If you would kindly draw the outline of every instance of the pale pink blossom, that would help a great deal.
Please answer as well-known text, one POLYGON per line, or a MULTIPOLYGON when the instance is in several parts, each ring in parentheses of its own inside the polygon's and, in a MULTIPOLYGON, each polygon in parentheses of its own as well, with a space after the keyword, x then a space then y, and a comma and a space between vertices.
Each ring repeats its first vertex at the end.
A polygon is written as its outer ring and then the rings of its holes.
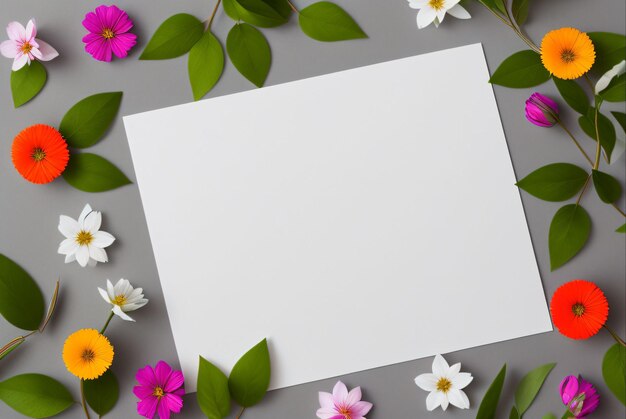
POLYGON ((60 55, 52 46, 36 37, 37 32, 35 20, 31 19, 25 28, 18 22, 12 22, 8 24, 7 29, 9 40, 0 43, 0 53, 4 56, 14 60, 12 70, 16 71, 35 60, 45 61, 49 61, 60 55))
POLYGON ((339 380, 334 387, 332 393, 323 392, 319 392, 319 402, 321 407, 317 411, 318 418, 323 419, 366 419, 365 416, 373 407, 372 403, 361 401, 362 395, 360 387, 357 387, 348 392, 347 387, 339 380))

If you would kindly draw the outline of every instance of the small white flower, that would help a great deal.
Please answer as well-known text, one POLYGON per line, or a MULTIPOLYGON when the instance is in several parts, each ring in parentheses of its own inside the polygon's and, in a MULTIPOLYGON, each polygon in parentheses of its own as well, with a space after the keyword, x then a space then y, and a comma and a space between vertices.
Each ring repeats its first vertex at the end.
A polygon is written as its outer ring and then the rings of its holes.
POLYGON ((471 18, 470 14, 459 4, 460 0, 408 0, 409 6, 414 9, 419 9, 417 16, 417 25, 419 29, 425 28, 432 23, 437 27, 443 21, 446 14, 448 14, 459 19, 467 19, 471 18))
POLYGON ((474 379, 470 373, 460 372, 461 364, 459 363, 450 366, 440 354, 436 355, 432 365, 433 374, 427 373, 416 376, 415 381, 416 385, 426 391, 430 392, 426 399, 426 404, 428 411, 432 411, 440 405, 445 412, 449 404, 451 404, 461 409, 469 409, 470 405, 467 395, 462 390, 474 379))
POLYGON ((81 267, 90 266, 94 266, 99 262, 108 262, 107 252, 104 249, 112 244, 115 239, 111 234, 103 231, 99 231, 101 224, 102 217, 100 212, 92 210, 88 203, 84 208, 77 221, 65 215, 61 215, 58 230, 67 238, 61 242, 57 252, 66 256, 65 263, 69 263, 76 260, 81 267))
POLYGON ((139 309, 148 303, 148 299, 143 298, 144 296, 142 288, 133 288, 129 281, 122 278, 113 286, 110 280, 107 279, 107 290, 98 287, 98 290, 105 301, 113 306, 112 308, 112 312, 124 320, 129 321, 136 321, 124 313, 139 309))

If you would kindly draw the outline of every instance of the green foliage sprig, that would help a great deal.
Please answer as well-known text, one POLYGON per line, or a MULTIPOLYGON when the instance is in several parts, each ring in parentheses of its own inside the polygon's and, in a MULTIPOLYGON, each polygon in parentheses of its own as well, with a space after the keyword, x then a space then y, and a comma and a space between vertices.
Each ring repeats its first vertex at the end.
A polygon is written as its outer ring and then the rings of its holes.
POLYGON ((205 23, 194 16, 184 13, 174 15, 165 20, 157 29, 140 56, 140 60, 158 60, 176 58, 188 53, 188 73, 194 100, 199 100, 209 92, 218 82, 223 71, 225 59, 222 43, 212 31, 212 23, 221 4, 226 15, 235 22, 226 39, 226 53, 239 73, 259 88, 263 86, 270 70, 272 58, 270 45, 259 28, 274 28, 287 24, 293 14, 297 14, 300 28, 308 36, 318 41, 329 42, 366 38, 366 34, 348 13, 335 3, 324 1, 314 3, 300 10, 289 0, 217 0, 211 15, 205 23))

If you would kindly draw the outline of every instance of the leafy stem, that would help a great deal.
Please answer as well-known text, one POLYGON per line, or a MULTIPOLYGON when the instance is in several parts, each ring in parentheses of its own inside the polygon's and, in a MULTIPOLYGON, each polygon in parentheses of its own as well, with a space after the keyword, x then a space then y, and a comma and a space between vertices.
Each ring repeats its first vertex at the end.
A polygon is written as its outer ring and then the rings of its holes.
POLYGON ((512 29, 519 38, 531 48, 535 53, 540 53, 539 47, 523 33, 521 29, 515 22, 508 10, 508 8, 505 3, 505 10, 506 16, 503 16, 493 10, 487 5, 483 2, 479 1, 482 5, 507 26, 512 29))
POLYGON ((221 0, 218 0, 213 10, 211 15, 208 20, 207 26, 207 30, 210 30, 212 24, 218 9, 221 3, 221 0))
POLYGON ((242 407, 238 414, 237 413, 236 419, 240 419, 242 416, 246 408, 244 407, 242 407))
POLYGON ((598 121, 599 108, 601 105, 601 101, 598 101, 595 107, 594 117, 594 121, 596 137, 596 150, 595 161, 593 167, 594 170, 598 170, 600 164, 601 152, 601 146, 598 121))
POLYGON ((114 315, 114 314, 115 313, 111 312, 108 317, 102 329, 101 328, 100 334, 104 334, 110 322, 114 315))
POLYGON ((299 12, 295 5, 289 0, 287 0, 287 2, 289 6, 293 11, 294 13, 298 14, 299 12))
POLYGON ((589 182, 591 179, 592 175, 590 174, 587 178, 576 201, 576 206, 578 206, 588 186, 589 182))
POLYGON ((559 118, 558 123, 560 127, 565 131, 585 158, 589 163, 592 167, 594 163, 579 143, 571 132, 559 118))
POLYGON ((88 409, 86 403, 84 391, 84 382, 81 378, 80 380, 79 378, 80 384, 81 403, 84 412, 87 419, 90 419, 90 417, 88 409))
POLYGON ((626 343, 623 339, 618 336, 616 332, 611 329, 610 327, 605 324, 603 327, 608 331, 615 340, 616 342, 625 347, 626 347, 626 343))

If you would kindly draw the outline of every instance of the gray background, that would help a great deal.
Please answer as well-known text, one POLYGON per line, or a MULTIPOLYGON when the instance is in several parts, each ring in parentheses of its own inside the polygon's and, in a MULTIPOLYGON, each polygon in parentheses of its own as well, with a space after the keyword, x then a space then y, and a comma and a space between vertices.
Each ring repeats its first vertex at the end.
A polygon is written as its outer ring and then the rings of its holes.
MULTIPOLYGON (((16 19, 24 24, 33 15, 38 21, 40 37, 55 46, 62 55, 46 65, 50 81, 37 99, 14 111, 9 90, 10 61, 0 57, 0 251, 21 264, 37 281, 47 298, 57 277, 62 279, 60 306, 46 333, 35 336, 0 364, 0 380, 28 371, 49 374, 69 386, 78 400, 78 381, 65 370, 60 354, 66 335, 80 328, 101 326, 109 309, 95 289, 109 278, 116 280, 123 277, 144 288, 150 304, 133 314, 137 324, 114 319, 108 333, 117 350, 113 368, 120 380, 121 399, 109 418, 135 417, 134 376, 136 369, 163 358, 176 366, 177 359, 137 187, 133 185, 102 194, 89 194, 72 189, 61 179, 47 186, 35 186, 23 180, 11 165, 10 150, 13 137, 23 128, 37 122, 57 125, 66 110, 78 100, 96 92, 124 90, 121 116, 191 101, 185 58, 158 62, 136 61, 149 36, 166 17, 183 11, 202 17, 209 15, 215 1, 199 0, 117 0, 117 5, 127 10, 135 21, 140 43, 128 59, 109 64, 97 62, 83 51, 83 15, 99 5, 100 1, 72 1, 0 0, 0 25, 16 19), (103 229, 115 235, 118 241, 108 250, 111 262, 90 270, 74 264, 65 265, 56 250, 63 236, 56 230, 60 213, 76 218, 86 202, 104 213, 103 229)), ((263 30, 272 46, 273 64, 266 84, 276 84, 383 61, 482 41, 491 71, 512 52, 525 48, 520 40, 478 4, 469 4, 472 20, 461 21, 449 17, 440 28, 416 29, 415 13, 404 0, 336 0, 354 16, 371 39, 329 44, 315 42, 300 33, 295 19, 280 29, 263 30)), ((609 418, 624 417, 624 408, 602 383, 601 359, 613 340, 604 332, 586 341, 570 341, 555 331, 446 355, 449 362, 459 362, 476 377, 467 390, 473 409, 464 412, 451 407, 445 415, 456 418, 472 418, 484 392, 504 362, 510 367, 498 417, 508 417, 516 382, 531 368, 552 361, 559 362, 527 416, 537 418, 550 410, 559 416, 563 411, 557 388, 563 375, 580 373, 598 386, 602 400, 595 417, 609 418)), ((549 269, 547 233, 552 215, 560 205, 522 196, 546 293, 549 297, 560 284, 577 277, 593 280, 606 292, 611 304, 610 322, 623 336, 625 327, 625 238, 612 232, 624 220, 590 193, 582 201, 594 219, 591 241, 576 259, 552 274, 549 269)), ((524 101, 531 91, 494 87, 518 179, 543 164, 565 161, 586 165, 576 149, 558 128, 542 129, 527 123, 523 115, 524 101)), ((427 393, 414 386, 413 377, 429 370, 433 358, 429 358, 362 372, 342 377, 349 387, 361 385, 366 399, 376 404, 368 419, 443 417, 441 409, 429 414, 424 407, 427 393)), ((625 1, 621 0, 552 0, 534 2, 527 31, 537 43, 548 30, 569 25, 585 30, 624 32, 625 1)), ((331 391, 335 378, 269 393, 262 403, 244 413, 244 418, 269 419, 315 418, 318 390, 331 391)), ((120 116, 107 136, 91 150, 108 158, 134 179, 132 162, 120 116)), ((223 77, 209 97, 251 89, 252 85, 228 63, 223 77)), ((232 22, 219 11, 213 28, 223 41, 232 22)), ((193 396, 186 398, 182 417, 202 418, 193 396)), ((0 319, 0 343, 21 333, 0 319)), ((624 157, 606 170, 625 182, 624 157)), ((60 415, 65 418, 82 417, 78 405, 60 415)), ((20 417, 0 403, 0 418, 20 417)), ((366 336, 355 340, 355 351, 368 344, 366 336)), ((347 321, 358 317, 358 310, 342 312, 347 321)), ((548 83, 537 90, 554 95, 553 85, 548 83)), ((566 110, 564 117, 574 127, 574 114, 566 110)), ((212 319, 192 319, 202 334, 202 323, 212 319)), ((445 158, 445 142, 439 155, 430 158, 445 158)), ((312 1, 302 0, 295 2, 301 8, 312 1)), ((441 231, 454 241, 454 232, 441 231)), ((463 216, 463 202, 459 202, 459 216, 463 216)), ((233 298, 232 310, 237 310, 237 300, 233 298)), ((591 141, 582 139, 590 151, 591 141)))

